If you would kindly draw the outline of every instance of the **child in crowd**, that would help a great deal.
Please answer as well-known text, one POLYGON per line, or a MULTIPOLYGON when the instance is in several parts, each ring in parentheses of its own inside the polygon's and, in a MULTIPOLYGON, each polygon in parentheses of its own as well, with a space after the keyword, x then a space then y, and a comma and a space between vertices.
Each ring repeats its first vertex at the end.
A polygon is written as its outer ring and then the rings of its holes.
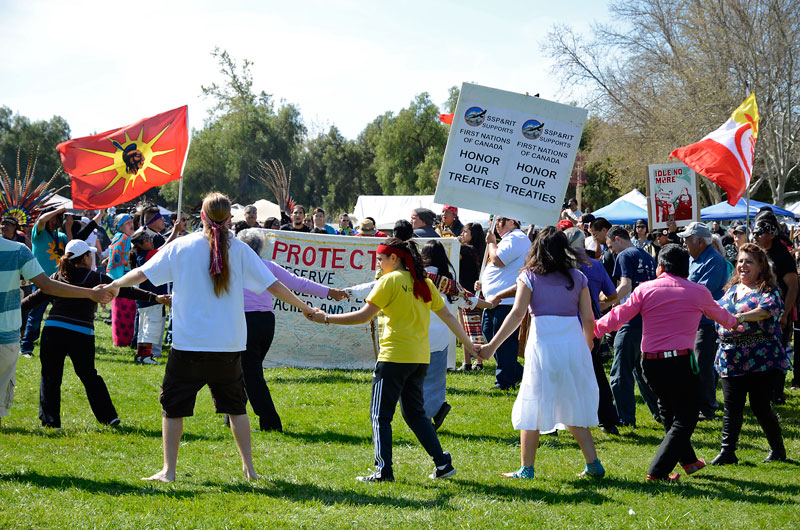
MULTIPOLYGON (((151 365, 159 364, 155 359, 161 357, 162 344, 165 330, 165 313, 162 305, 147 301, 137 301, 138 315, 137 351, 134 359, 136 363, 151 365)), ((136 250, 136 264, 139 268, 155 255, 158 250, 154 248, 154 242, 150 232, 145 227, 141 227, 131 237, 131 241, 136 250)), ((168 294, 168 283, 156 287, 147 279, 139 285, 140 289, 160 295, 168 294)))
POLYGON ((424 409, 423 384, 430 359, 428 332, 431 311, 435 312, 463 343, 465 348, 472 348, 472 344, 454 316, 447 309, 435 285, 426 276, 415 242, 389 238, 377 247, 377 262, 383 275, 368 296, 366 305, 358 311, 333 315, 317 310, 310 318, 317 323, 350 325, 366 323, 382 310, 387 320, 380 342, 380 351, 373 375, 372 386, 371 414, 376 471, 370 475, 357 477, 362 482, 393 481, 391 422, 398 400, 401 400, 403 418, 434 461, 436 467, 429 476, 433 479, 448 478, 455 474, 450 454, 443 452, 435 430, 424 409))

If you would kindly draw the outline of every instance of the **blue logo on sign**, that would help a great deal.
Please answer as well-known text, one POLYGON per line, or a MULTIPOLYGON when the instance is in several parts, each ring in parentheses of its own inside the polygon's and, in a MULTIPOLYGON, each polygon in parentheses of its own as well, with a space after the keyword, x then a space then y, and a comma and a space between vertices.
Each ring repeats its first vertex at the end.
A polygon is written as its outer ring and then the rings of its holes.
POLYGON ((522 126, 522 133, 527 139, 532 140, 536 140, 542 135, 544 124, 535 119, 531 119, 524 122, 522 126))
POLYGON ((480 126, 484 122, 486 115, 486 110, 481 108, 477 106, 473 106, 468 109, 465 113, 465 120, 469 126, 480 126))

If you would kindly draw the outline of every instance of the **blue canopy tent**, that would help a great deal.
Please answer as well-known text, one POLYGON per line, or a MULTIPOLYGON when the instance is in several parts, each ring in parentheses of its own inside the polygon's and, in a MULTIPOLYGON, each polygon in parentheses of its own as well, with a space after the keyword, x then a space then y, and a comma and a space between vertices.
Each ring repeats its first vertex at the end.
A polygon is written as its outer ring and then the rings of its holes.
MULTIPOLYGON (((735 207, 731 206, 725 201, 701 209, 701 220, 706 221, 735 220, 744 220, 747 216, 747 202, 745 198, 740 198, 735 207)), ((754 219, 758 211, 762 207, 767 206, 771 207, 776 216, 784 216, 794 218, 795 214, 789 210, 751 199, 750 202, 750 218, 754 219)))
POLYGON ((639 219, 648 219, 647 210, 631 202, 622 199, 619 199, 604 207, 592 212, 595 218, 602 217, 606 219, 611 223, 620 225, 633 224, 639 219))

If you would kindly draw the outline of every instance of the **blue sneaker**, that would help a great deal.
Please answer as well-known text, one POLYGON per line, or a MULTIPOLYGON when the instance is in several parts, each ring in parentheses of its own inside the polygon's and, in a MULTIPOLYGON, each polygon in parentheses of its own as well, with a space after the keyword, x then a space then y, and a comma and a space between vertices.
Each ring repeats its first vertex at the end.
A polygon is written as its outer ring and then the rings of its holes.
POLYGON ((602 465, 598 458, 594 460, 596 461, 590 463, 586 463, 584 470, 576 476, 582 477, 603 478, 605 474, 605 470, 602 465))
POLYGON ((509 473, 503 473, 500 475, 506 478, 525 479, 534 479, 535 471, 534 466, 521 466, 517 471, 509 473))

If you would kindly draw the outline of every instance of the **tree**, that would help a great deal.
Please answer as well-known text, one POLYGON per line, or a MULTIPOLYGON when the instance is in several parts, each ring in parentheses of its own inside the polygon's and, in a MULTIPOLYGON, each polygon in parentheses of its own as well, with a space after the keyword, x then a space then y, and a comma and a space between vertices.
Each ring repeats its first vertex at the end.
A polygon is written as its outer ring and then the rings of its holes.
MULTIPOLYGON (((0 161, 10 174, 15 174, 17 165, 17 154, 19 150, 23 172, 28 154, 38 150, 39 155, 36 166, 34 182, 49 180, 57 170, 62 168, 60 156, 55 146, 69 139, 70 131, 68 123, 61 116, 55 116, 48 121, 39 121, 31 122, 28 118, 12 112, 8 107, 2 106, 0 110, 0 161)), ((56 188, 69 184, 69 177, 62 173, 52 182, 56 188)))
MULTIPOLYGON (((586 41, 566 26, 555 26, 550 33, 545 48, 555 61, 553 70, 560 75, 565 86, 576 85, 590 89, 587 100, 607 124, 598 134, 598 141, 605 149, 593 149, 596 160, 610 159, 616 174, 627 175, 618 181, 623 189, 642 184, 648 163, 668 162, 668 155, 674 148, 695 142, 719 126, 752 90, 757 96, 761 118, 751 190, 755 192, 766 183, 773 203, 782 205, 785 198, 800 192, 786 193, 785 187, 799 160, 797 139, 800 132, 800 85, 794 81, 800 79, 800 4, 794 0, 676 0, 669 2, 657 0, 615 0, 610 7, 615 22, 613 26, 596 26, 592 28, 593 39, 586 41)), ((721 190, 706 179, 700 178, 706 202, 721 200, 721 190)))
POLYGON ((422 93, 415 97, 408 108, 402 110, 394 117, 385 118, 375 152, 376 177, 385 194, 405 194, 434 193, 448 134, 447 128, 439 122, 439 108, 431 102, 428 93, 422 93))
MULTIPOLYGON (((254 93, 249 60, 244 60, 240 65, 225 51, 216 49, 211 53, 218 61, 225 82, 202 87, 203 94, 216 100, 203 129, 194 131, 185 170, 184 192, 187 203, 194 203, 209 191, 215 190, 228 194, 233 200, 246 204, 267 194, 263 185, 249 176, 257 172, 259 160, 276 159, 290 167, 299 151, 305 130, 299 111, 294 105, 284 103, 276 110, 270 95, 264 92, 254 93)), ((173 201, 177 199, 177 181, 161 187, 161 195, 173 201)))

